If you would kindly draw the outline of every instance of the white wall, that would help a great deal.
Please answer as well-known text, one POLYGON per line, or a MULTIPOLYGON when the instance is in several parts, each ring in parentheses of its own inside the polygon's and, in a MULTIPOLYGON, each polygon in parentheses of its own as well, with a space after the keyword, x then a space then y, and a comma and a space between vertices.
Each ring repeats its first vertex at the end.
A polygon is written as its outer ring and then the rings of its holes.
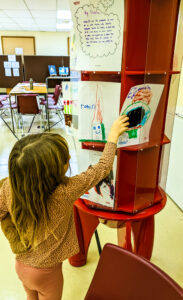
MULTIPOLYGON (((0 36, 33 36, 35 37, 36 51, 36 55, 49 55, 53 56, 62 55, 60 56, 68 55, 67 43, 67 39, 70 35, 70 33, 68 32, 46 32, 26 31, 0 31, 0 36)), ((0 40, 0 54, 2 54, 2 50, 1 39, 0 40)))

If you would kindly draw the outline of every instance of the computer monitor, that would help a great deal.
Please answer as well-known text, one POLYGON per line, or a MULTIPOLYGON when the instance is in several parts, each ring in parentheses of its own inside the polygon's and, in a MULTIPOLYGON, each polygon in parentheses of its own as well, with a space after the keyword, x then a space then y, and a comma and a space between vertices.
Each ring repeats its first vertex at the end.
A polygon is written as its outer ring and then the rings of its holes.
POLYGON ((57 74, 55 65, 48 65, 49 72, 50 76, 56 76, 57 74))
POLYGON ((64 67, 59 67, 59 75, 62 76, 68 76, 69 74, 69 67, 66 67, 62 66, 64 67))

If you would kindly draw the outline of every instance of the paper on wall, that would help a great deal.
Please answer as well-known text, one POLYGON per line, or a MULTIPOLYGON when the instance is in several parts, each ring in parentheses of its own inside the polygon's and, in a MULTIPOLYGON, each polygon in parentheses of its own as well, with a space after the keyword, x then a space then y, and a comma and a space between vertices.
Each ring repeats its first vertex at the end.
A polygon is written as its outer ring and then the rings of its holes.
POLYGON ((129 129, 124 134, 119 137, 118 143, 118 147, 121 147, 140 144, 144 143, 149 142, 149 136, 152 123, 162 94, 164 88, 164 84, 151 84, 147 84, 137 85, 131 88, 126 98, 121 110, 121 115, 124 114, 128 116, 130 124, 129 129))
POLYGON ((15 48, 15 54, 18 55, 23 55, 23 48, 15 48))
POLYGON ((72 18, 74 26, 73 32, 71 36, 71 45, 70 50, 71 64, 71 68, 76 70, 101 71, 121 71, 122 52, 123 40, 124 12, 124 0, 82 0, 80 1, 70 0, 70 7, 72 14, 72 18))
POLYGON ((15 62, 16 60, 16 56, 14 55, 8 55, 8 61, 11 62, 15 62))
POLYGON ((12 68, 5 68, 5 76, 10 77, 12 76, 11 69, 12 68))
POLYGON ((19 74, 19 68, 15 69, 17 68, 13 68, 13 76, 17 77, 21 76, 19 74))
POLYGON ((4 68, 11 68, 12 67, 11 62, 7 61, 4 61, 4 68))
POLYGON ((18 69, 20 66, 18 61, 14 61, 16 62, 11 62, 12 68, 14 68, 18 69))

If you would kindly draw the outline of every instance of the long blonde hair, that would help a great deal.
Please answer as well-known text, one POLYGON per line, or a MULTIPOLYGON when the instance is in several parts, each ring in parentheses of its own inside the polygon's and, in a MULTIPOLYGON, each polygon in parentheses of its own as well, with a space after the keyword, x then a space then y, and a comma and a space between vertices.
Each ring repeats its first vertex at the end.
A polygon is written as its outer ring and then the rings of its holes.
POLYGON ((37 235, 41 218, 44 218, 46 228, 48 229, 49 217, 47 204, 49 196, 60 183, 67 183, 67 178, 65 175, 65 167, 69 161, 69 152, 66 140, 58 134, 43 133, 39 134, 29 135, 16 142, 9 156, 9 174, 12 197, 11 210, 12 216, 12 220, 19 234, 21 241, 27 249, 36 245, 37 239, 37 235), (28 229, 33 226, 33 232, 29 238, 27 234, 28 229))

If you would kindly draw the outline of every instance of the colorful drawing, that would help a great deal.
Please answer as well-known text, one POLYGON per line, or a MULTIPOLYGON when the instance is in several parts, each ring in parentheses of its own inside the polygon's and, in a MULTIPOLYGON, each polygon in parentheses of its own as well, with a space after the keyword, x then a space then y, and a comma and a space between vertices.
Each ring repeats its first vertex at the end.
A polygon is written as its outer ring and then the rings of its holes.
POLYGON ((135 86, 131 88, 125 101, 121 111, 121 115, 126 114, 129 118, 129 129, 120 137, 118 142, 118 146, 123 147, 121 146, 133 145, 143 143, 149 141, 149 134, 153 119, 163 91, 164 85, 158 84, 145 84, 141 85, 135 86))
POLYGON ((111 200, 115 199, 114 198, 114 184, 113 180, 114 176, 113 175, 113 171, 111 170, 110 174, 96 185, 94 188, 94 189, 97 194, 103 196, 101 197, 106 197, 106 193, 108 197, 110 197, 111 200))
POLYGON ((79 119, 79 140, 84 141, 98 141, 105 142, 108 135, 111 127, 113 123, 119 114, 121 83, 88 81, 80 81, 79 84, 79 91, 78 95, 79 103, 78 109, 79 119))
MULTIPOLYGON (((113 208, 115 203, 115 189, 116 173, 117 161, 117 157, 115 157, 113 167, 108 176, 102 180, 95 186, 83 195, 81 198, 97 204, 113 208)), ((78 163, 78 171, 80 172, 85 171, 88 166, 97 164, 102 155, 101 152, 95 151, 85 150, 81 149, 80 152, 78 163)))
POLYGON ((97 85, 96 92, 96 101, 93 118, 91 126, 92 128, 92 139, 95 140, 105 140, 105 127, 103 123, 103 115, 104 109, 102 92, 99 86, 100 85, 97 85))

